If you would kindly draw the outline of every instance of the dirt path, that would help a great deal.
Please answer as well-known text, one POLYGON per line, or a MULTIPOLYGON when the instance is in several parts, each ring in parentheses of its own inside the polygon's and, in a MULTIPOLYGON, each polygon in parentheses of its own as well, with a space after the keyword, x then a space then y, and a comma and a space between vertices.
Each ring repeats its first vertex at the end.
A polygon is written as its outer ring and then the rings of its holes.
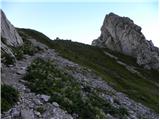
POLYGON ((25 81, 22 79, 25 74, 26 74, 26 70, 27 68, 35 58, 40 57, 46 54, 49 54, 46 52, 42 52, 44 53, 37 53, 33 56, 30 56, 26 55, 24 59, 20 61, 17 61, 14 66, 6 67, 3 64, 2 69, 2 83, 4 83, 12 86, 16 89, 17 89, 20 94, 19 102, 12 108, 9 111, 2 114, 2 118, 25 118, 29 119, 38 118, 45 118, 64 119, 68 118, 69 119, 73 117, 66 112, 59 107, 58 103, 52 103, 52 104, 48 102, 48 98, 51 96, 43 95, 39 95, 41 94, 36 95, 36 94, 31 92, 29 88, 28 88, 23 84, 27 81, 25 81), (44 109, 44 112, 42 113, 41 114, 38 110, 38 108, 40 108, 44 109))

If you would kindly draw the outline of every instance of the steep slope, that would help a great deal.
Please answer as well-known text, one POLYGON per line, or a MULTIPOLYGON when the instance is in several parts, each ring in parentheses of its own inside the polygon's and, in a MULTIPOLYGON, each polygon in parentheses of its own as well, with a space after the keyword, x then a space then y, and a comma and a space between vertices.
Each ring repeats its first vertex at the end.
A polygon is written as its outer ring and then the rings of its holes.
MULTIPOLYGON (((19 102, 8 111, 2 113, 2 118, 77 118, 157 118, 158 116, 151 108, 158 112, 158 93, 157 78, 153 76, 147 79, 145 75, 141 74, 133 73, 124 66, 118 63, 118 60, 124 63, 126 59, 129 66, 134 65, 137 69, 138 73, 140 68, 136 63, 134 59, 123 55, 119 56, 106 49, 102 49, 87 45, 70 41, 57 40, 53 41, 41 33, 34 30, 22 29, 17 29, 23 39, 31 41, 33 46, 41 48, 38 53, 34 53, 32 56, 26 55, 22 60, 18 60, 15 64, 15 66, 8 67, 4 65, 2 71, 2 80, 17 89, 20 94, 19 102), (129 95, 130 99, 124 94, 117 91, 121 91, 129 95), (128 86, 132 88, 132 90, 128 90, 128 86), (147 108, 143 105, 149 106, 147 108), (140 88, 144 85, 142 89, 140 88), (145 94, 147 90, 147 94, 145 94)), ((150 70, 147 72, 158 77, 156 72, 150 70)))
POLYGON ((146 70, 141 67, 136 63, 136 59, 132 58, 132 57, 117 53, 112 51, 108 49, 102 49, 95 47, 75 42, 63 40, 56 40, 52 41, 42 34, 34 30, 26 29, 20 29, 17 31, 22 31, 27 34, 31 37, 39 41, 44 44, 48 45, 49 47, 55 49, 58 53, 59 51, 60 55, 66 58, 82 65, 90 68, 96 72, 101 77, 108 82, 108 84, 112 86, 119 91, 126 93, 129 97, 150 107, 157 111, 158 111, 158 81, 159 77, 158 75, 158 71, 154 70, 146 70), (119 59, 115 59, 104 53, 104 51, 111 54, 112 55, 117 57, 119 59), (121 64, 120 65, 120 61, 128 65, 127 67, 121 64), (128 71, 128 68, 132 68, 130 69, 128 71))
POLYGON ((111 50, 119 52, 127 55, 132 56, 136 58, 138 64, 143 66, 148 69, 157 69, 158 71, 159 63, 159 49, 153 45, 152 41, 147 41, 141 31, 141 27, 137 26, 139 25, 134 24, 133 20, 130 19, 126 17, 121 17, 113 13, 111 13, 107 15, 106 16, 103 23, 103 24, 101 28, 101 33, 100 37, 92 42, 92 45, 100 47, 103 47, 111 49, 111 50))

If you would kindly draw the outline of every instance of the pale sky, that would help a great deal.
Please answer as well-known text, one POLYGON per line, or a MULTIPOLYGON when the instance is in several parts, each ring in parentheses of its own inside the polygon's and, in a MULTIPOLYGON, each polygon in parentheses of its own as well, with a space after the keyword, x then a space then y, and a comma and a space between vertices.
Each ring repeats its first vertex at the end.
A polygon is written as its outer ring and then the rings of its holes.
POLYGON ((64 39, 70 39, 74 41, 83 42, 81 43, 91 44, 92 41, 100 36, 100 29, 102 25, 105 15, 113 12, 121 16, 125 16, 131 18, 134 22, 136 24, 142 27, 142 32, 148 40, 152 40, 155 45, 158 46, 160 45, 160 33, 158 33, 158 28, 160 28, 158 21, 158 0, 100 0, 79 0, 75 1, 71 0, 2 0, 1 5, 2 10, 4 11, 7 17, 14 26, 22 28, 29 28, 34 29, 43 33, 52 39, 54 39, 57 37, 64 39))

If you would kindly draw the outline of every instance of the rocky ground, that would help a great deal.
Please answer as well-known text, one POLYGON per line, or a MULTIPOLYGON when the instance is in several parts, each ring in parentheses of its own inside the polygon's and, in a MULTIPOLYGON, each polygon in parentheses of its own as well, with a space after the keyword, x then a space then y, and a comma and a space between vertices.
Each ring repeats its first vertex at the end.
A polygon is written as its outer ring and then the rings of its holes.
POLYGON ((14 66, 10 66, 8 67, 2 66, 2 82, 4 83, 12 86, 18 90, 20 94, 19 102, 12 108, 9 111, 2 114, 2 118, 22 118, 26 119, 41 118, 55 118, 64 119, 68 118, 69 119, 73 117, 67 113, 67 111, 62 110, 56 102, 50 103, 48 101, 50 97, 51 96, 36 94, 31 92, 29 88, 28 88, 23 84, 27 81, 25 81, 22 79, 26 72, 26 68, 29 66, 32 61, 32 60, 41 55, 41 53, 39 53, 34 56, 27 56, 21 61, 17 61, 15 65, 14 66))
MULTIPOLYGON (((35 41, 36 40, 31 40, 35 46, 39 46, 44 49, 44 50, 37 53, 32 56, 25 55, 25 58, 19 61, 16 61, 15 65, 11 65, 8 67, 3 64, 2 65, 2 83, 4 83, 12 86, 18 90, 20 94, 19 102, 12 108, 8 111, 2 114, 1 118, 26 118, 30 119, 37 118, 53 118, 66 119, 64 118, 70 119, 75 117, 67 113, 67 111, 63 110, 57 102, 49 103, 48 101, 50 97, 50 96, 39 94, 34 93, 30 91, 30 89, 25 86, 25 81, 23 80, 23 76, 25 75, 27 71, 26 70, 27 68, 35 58, 39 57, 43 59, 47 59, 54 60, 57 65, 59 69, 63 69, 64 70, 69 74, 73 76, 80 84, 89 86, 92 89, 96 90, 99 94, 99 96, 103 98, 117 108, 121 106, 127 109, 129 114, 126 118, 158 118, 158 115, 153 112, 153 111, 139 103, 137 103, 126 96, 125 94, 118 92, 111 87, 103 80, 92 71, 91 70, 84 67, 79 66, 79 65, 61 57, 52 49, 50 49, 46 46, 42 45, 42 44, 35 41)), ((109 114, 108 114, 107 114, 106 118, 115 118, 109 114)))

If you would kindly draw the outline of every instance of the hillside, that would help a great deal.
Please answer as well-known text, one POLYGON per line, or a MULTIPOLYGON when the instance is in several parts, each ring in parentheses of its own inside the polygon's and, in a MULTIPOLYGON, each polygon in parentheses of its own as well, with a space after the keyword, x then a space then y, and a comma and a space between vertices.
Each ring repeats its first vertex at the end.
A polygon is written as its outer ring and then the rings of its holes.
POLYGON ((109 48, 104 48, 93 46, 71 41, 72 40, 65 40, 58 38, 52 40, 46 36, 44 34, 32 29, 17 28, 14 30, 16 34, 24 43, 16 47, 7 45, 5 41, 9 41, 13 40, 2 35, 3 42, 11 52, 13 56, 10 56, 5 50, 2 52, 1 61, 2 64, 1 69, 2 73, 1 74, 1 94, 2 92, 1 101, 2 118, 10 119, 15 118, 32 119, 36 118, 37 119, 41 118, 46 119, 80 119, 78 118, 85 119, 118 119, 122 118, 127 119, 143 118, 152 119, 158 118, 159 114, 159 71, 156 69, 146 69, 143 65, 139 65, 136 58, 117 51, 110 50, 109 48))
POLYGON ((36 31, 24 29, 19 29, 19 31, 22 31, 32 37, 54 49, 62 56, 68 59, 91 69, 98 75, 100 75, 103 79, 107 81, 109 85, 113 86, 117 90, 127 94, 127 95, 133 99, 146 105, 152 108, 158 112, 158 85, 159 75, 158 71, 154 70, 147 70, 137 64, 135 59, 129 56, 114 52, 106 48, 102 49, 88 45, 87 45, 80 43, 64 40, 55 40, 51 41, 51 40, 42 34, 36 31), (118 63, 118 61, 123 62, 135 70, 136 71, 130 71, 124 66, 118 63), (105 54, 105 52, 109 53, 118 58, 119 59, 115 59, 105 54))

